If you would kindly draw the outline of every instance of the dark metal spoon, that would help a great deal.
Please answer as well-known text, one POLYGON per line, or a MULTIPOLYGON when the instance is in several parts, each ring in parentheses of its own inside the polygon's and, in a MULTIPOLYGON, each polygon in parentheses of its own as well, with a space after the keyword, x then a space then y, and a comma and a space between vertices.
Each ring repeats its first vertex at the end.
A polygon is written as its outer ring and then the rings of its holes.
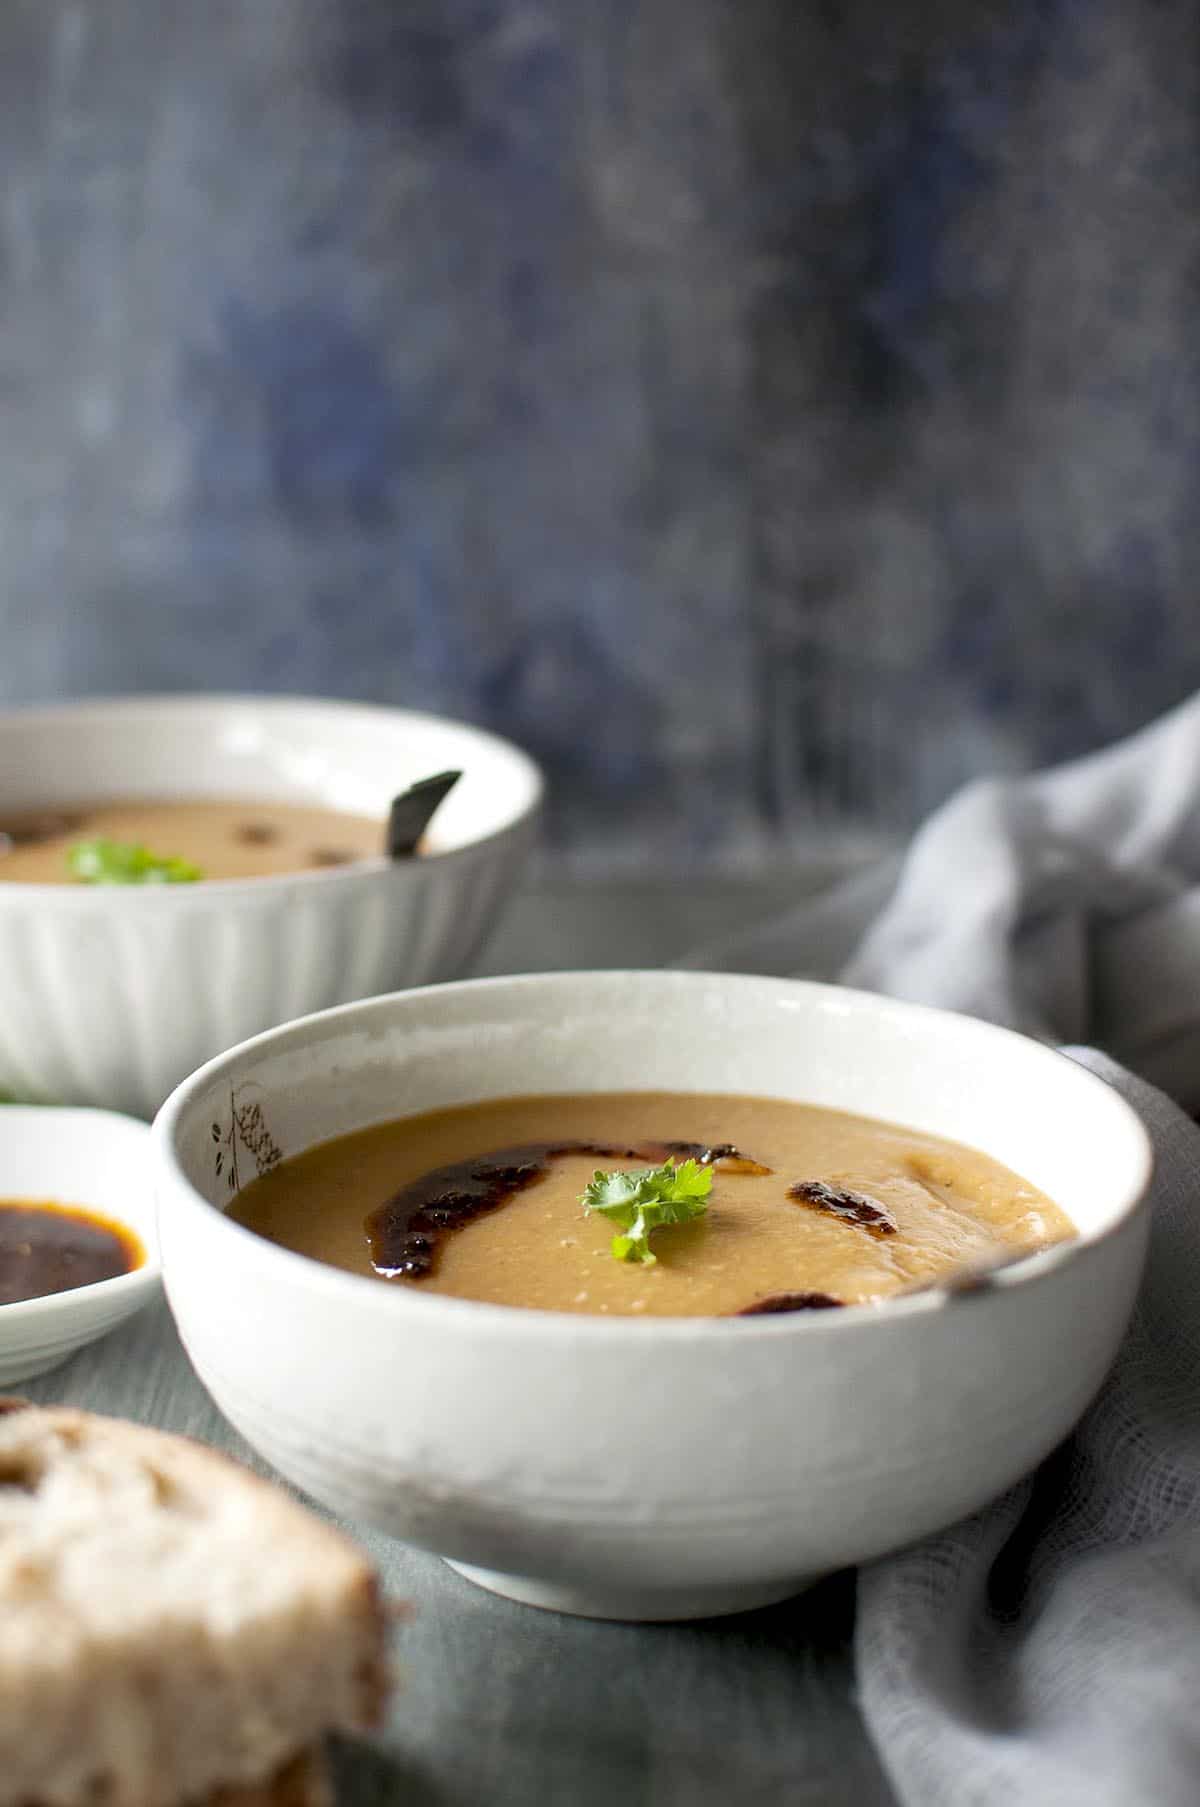
POLYGON ((462 776, 461 771, 447 771, 418 781, 394 799, 390 809, 387 829, 386 852, 391 859, 407 858, 416 853, 420 840, 437 809, 462 776))

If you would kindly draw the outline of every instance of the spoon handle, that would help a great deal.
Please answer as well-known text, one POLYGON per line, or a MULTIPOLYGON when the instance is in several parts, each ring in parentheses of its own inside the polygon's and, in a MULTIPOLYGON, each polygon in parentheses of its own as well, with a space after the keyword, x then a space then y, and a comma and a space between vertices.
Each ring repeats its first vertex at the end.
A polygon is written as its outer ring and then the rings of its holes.
POLYGON ((1048 1254, 1054 1250, 1065 1256, 1074 1244, 1074 1238, 1039 1248, 1023 1248, 1002 1250, 948 1272, 904 1287, 895 1297, 930 1291, 939 1291, 955 1298, 989 1291, 996 1277, 1003 1271, 1048 1254))
POLYGON ((461 771, 446 771, 418 781, 394 799, 391 805, 387 829, 386 852, 391 859, 409 858, 416 852, 421 838, 437 809, 462 776, 461 771))

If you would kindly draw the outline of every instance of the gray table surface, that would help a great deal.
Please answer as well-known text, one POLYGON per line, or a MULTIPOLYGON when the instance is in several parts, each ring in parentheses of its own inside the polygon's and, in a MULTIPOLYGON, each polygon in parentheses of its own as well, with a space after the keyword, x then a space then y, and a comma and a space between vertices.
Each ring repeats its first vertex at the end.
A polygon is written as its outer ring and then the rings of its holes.
MULTIPOLYGON (((758 1807, 882 1807, 893 1799, 864 1732, 854 1699, 849 1640, 853 1608, 852 1577, 836 1576, 788 1604, 735 1618, 675 1627, 591 1623, 520 1607, 477 1590, 432 1556, 359 1526, 353 1527, 381 1568, 389 1595, 411 1601, 416 1611, 394 1640, 400 1683, 387 1732, 372 1746, 344 1746, 337 1752, 343 1807, 531 1807, 758 1807)), ((487 972, 573 966, 657 965, 796 894, 794 878, 771 882, 694 887, 685 894, 668 887, 535 882, 517 901, 478 969, 487 972)), ((55 1372, 21 1389, 40 1402, 68 1402, 196 1436, 262 1466, 218 1414, 188 1364, 162 1303, 55 1372)))

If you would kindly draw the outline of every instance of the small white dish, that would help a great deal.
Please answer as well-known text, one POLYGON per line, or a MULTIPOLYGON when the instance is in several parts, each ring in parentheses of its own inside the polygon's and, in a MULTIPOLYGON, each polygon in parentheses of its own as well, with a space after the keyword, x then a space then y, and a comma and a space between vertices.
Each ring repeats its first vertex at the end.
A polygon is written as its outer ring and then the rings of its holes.
POLYGON ((381 856, 341 867, 270 877, 145 887, 0 883, 0 1091, 49 1104, 92 1104, 148 1117, 186 1074, 224 1049, 274 1025, 343 1001, 457 975, 468 965, 514 886, 533 840, 543 784, 537 766, 512 744, 468 725, 411 711, 289 697, 181 696, 96 701, 0 713, 0 812, 123 797, 221 797, 307 802, 380 817, 381 856), (383 856, 383 825, 392 797, 420 779, 451 768, 464 774, 430 824, 431 855, 395 861, 383 856))
POLYGON ((1028 1471, 1059 1442, 1096 1392, 1115 1353, 1135 1295, 1146 1245, 1150 1144, 1140 1121, 1116 1093, 1079 1065, 1035 1042, 976 1020, 820 984, 686 971, 520 977, 428 988, 331 1011, 258 1038, 194 1074, 164 1106, 154 1127, 163 1279, 194 1368, 228 1418, 283 1473, 325 1504, 451 1559, 472 1579, 518 1600, 592 1616, 667 1620, 734 1611, 785 1597, 824 1572, 884 1553, 972 1512, 1028 1471), (743 1319, 591 1318, 457 1301, 348 1274, 283 1250, 228 1219, 231 1137, 242 1123, 240 1183, 263 1148, 269 1163, 365 1125, 457 1103, 520 1094, 636 1090, 761 1094, 854 1111, 960 1140, 1002 1161, 1053 1197, 1078 1226, 1079 1238, 1015 1263, 973 1290, 916 1293, 877 1307, 743 1319))
POLYGON ((144 1263, 127 1273, 68 1291, 0 1306, 0 1388, 49 1371, 85 1345, 99 1339, 142 1308, 159 1291, 160 1275, 151 1186, 149 1126, 141 1122, 103 1110, 0 1106, 0 1201, 23 1200, 92 1209, 132 1231, 145 1251, 144 1263))

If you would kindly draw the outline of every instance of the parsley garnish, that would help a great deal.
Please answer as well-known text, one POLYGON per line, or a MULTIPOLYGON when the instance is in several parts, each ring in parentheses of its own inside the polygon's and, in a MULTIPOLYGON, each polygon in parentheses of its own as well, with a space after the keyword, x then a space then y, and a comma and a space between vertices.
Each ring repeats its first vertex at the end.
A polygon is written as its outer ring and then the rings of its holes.
POLYGON ((143 846, 104 839, 76 842, 68 851, 67 860, 72 876, 79 881, 96 884, 169 884, 194 882, 203 876, 200 868, 179 856, 156 856, 143 846))
POLYGON ((612 1237, 611 1252, 615 1259, 654 1265, 656 1258, 649 1246, 649 1235, 658 1228, 685 1223, 705 1213, 713 1181, 712 1170, 690 1158, 677 1166, 669 1161, 659 1168, 648 1168, 636 1173, 596 1171, 581 1199, 586 1213, 599 1212, 620 1226, 622 1233, 612 1237))

